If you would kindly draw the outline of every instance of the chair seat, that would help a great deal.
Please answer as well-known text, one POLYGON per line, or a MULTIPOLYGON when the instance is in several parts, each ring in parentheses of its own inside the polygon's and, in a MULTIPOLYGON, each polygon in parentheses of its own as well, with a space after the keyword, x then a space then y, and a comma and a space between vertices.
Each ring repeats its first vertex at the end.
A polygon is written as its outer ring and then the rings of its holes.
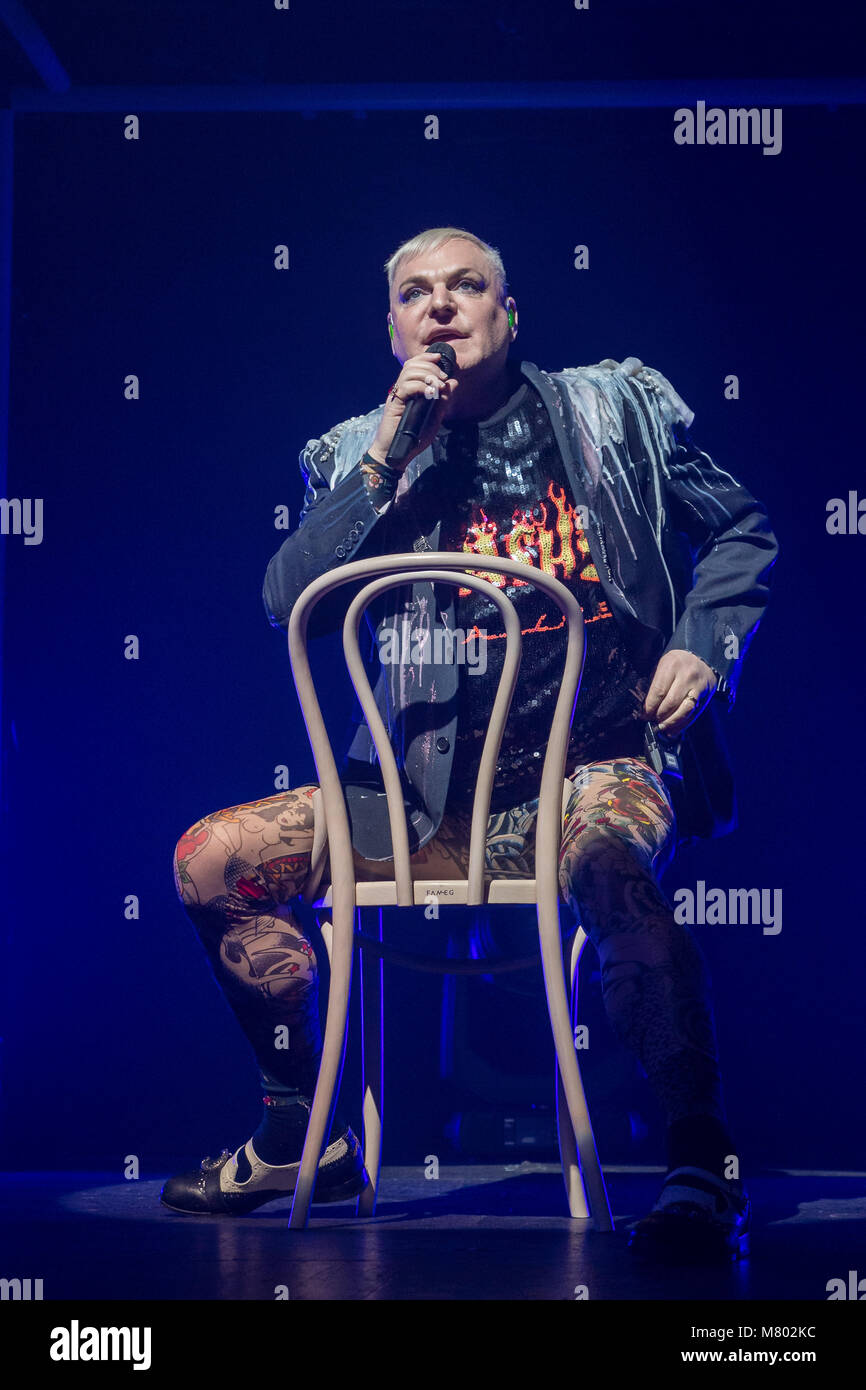
MULTIPOLYGON (((327 837, 321 790, 317 788, 312 799, 315 827, 311 863, 313 867, 308 885, 302 897, 303 901, 314 908, 330 909, 333 905, 331 885, 320 888, 320 877, 325 864, 327 837)), ((494 878, 484 884, 484 902, 492 904, 536 904, 536 878, 494 878)), ((447 904, 458 905, 467 903, 468 882, 464 879, 440 879, 414 881, 414 903, 420 906, 427 905, 431 896, 447 904)), ((398 906, 396 880, 383 880, 356 881, 356 906, 398 906)), ((566 777, 563 784, 562 807, 563 823, 570 797, 574 790, 574 783, 566 777)))
MULTIPOLYGON (((484 902, 494 904, 536 904, 536 878, 521 878, 513 879, 499 878, 484 884, 484 902)), ((414 903, 421 907, 435 900, 451 906, 467 903, 468 884, 466 880, 414 880, 414 903)), ((398 906, 396 880, 381 880, 356 883, 356 906, 398 906)), ((327 885, 312 904, 313 908, 331 908, 333 904, 331 885, 327 885)))

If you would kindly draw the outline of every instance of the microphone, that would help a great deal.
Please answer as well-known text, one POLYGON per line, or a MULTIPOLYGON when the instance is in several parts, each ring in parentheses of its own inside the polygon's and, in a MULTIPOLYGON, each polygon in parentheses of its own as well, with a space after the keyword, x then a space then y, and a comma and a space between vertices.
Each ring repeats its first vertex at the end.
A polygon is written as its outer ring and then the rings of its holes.
MULTIPOLYGON (((424 396, 413 396, 406 406, 386 458, 386 464, 396 466, 404 465, 408 454, 417 447, 418 440, 425 431, 437 404, 437 400, 429 400, 424 396)), ((456 353, 449 342, 431 342, 426 349, 426 353, 440 356, 442 367, 450 378, 456 378, 457 372, 456 353)))

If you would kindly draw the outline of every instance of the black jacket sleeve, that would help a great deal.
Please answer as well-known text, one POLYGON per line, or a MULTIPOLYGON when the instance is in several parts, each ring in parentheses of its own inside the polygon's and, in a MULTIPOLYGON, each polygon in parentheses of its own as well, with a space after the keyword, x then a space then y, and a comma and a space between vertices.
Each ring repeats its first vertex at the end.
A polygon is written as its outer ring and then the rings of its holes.
MULTIPOLYGON (((380 553, 384 529, 381 524, 389 508, 377 513, 358 465, 331 490, 330 481, 335 465, 333 444, 327 436, 310 442, 300 454, 300 467, 305 483, 304 501, 297 528, 285 540, 268 565, 263 590, 265 610, 272 625, 287 628, 293 606, 306 586, 316 578, 350 560, 380 553)), ((347 585, 318 605, 310 633, 317 635, 334 630, 340 621, 352 594, 361 586, 347 585)))
MULTIPOLYGON (((689 431, 694 415, 662 373, 643 366, 638 359, 627 359, 625 377, 634 410, 643 414, 647 434, 655 441, 660 467, 644 474, 645 499, 665 552, 665 559, 677 590, 677 620, 665 651, 686 650, 697 656, 717 672, 729 708, 733 703, 745 652, 761 620, 768 601, 770 573, 779 549, 764 506, 736 479, 693 443, 689 431)), ((625 429, 635 459, 642 453, 637 435, 629 433, 630 421, 626 412, 625 429)))
POLYGON ((743 658, 768 602, 770 572, 779 550, 764 507, 748 490, 693 443, 686 428, 681 425, 676 432, 677 447, 667 466, 666 491, 671 523, 689 543, 693 566, 693 582, 685 597, 685 606, 667 649, 687 650, 700 657, 726 681, 728 702, 733 702, 743 658))

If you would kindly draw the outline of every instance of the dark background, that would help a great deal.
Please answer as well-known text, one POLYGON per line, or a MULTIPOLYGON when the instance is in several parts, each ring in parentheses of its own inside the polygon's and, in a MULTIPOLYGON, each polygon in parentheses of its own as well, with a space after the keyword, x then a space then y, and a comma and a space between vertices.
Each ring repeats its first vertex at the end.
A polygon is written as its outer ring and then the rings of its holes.
MULTIPOLYGON (((666 374, 696 414, 693 439, 766 503, 782 547, 770 610, 747 661, 730 727, 742 814, 734 835, 681 852, 664 885, 783 889, 784 918, 778 937, 749 925, 695 927, 711 967, 730 1116, 746 1164, 849 1169, 862 1163, 862 599, 865 537, 826 534, 826 501, 865 486, 858 413, 863 387, 862 159, 866 128, 854 6, 597 4, 583 14, 566 5, 304 6, 87 4, 76 8, 32 1, 26 7, 48 47, 27 50, 0 24, 7 129, 15 127, 7 497, 44 497, 45 535, 40 547, 4 537, 2 1162, 6 1168, 118 1164, 135 1152, 146 1169, 242 1142, 258 1118, 255 1066, 173 890, 170 857, 179 834, 207 812, 272 793, 275 765, 288 764, 292 786, 315 777, 290 680, 284 634, 269 628, 259 594, 267 561, 280 544, 273 508, 288 504, 295 524, 303 491, 296 457, 308 438, 381 402, 396 372, 386 344, 384 260, 402 240, 429 225, 463 225, 500 248, 520 311, 519 355, 549 370, 634 355, 666 374), (702 78, 752 83, 723 104, 783 106, 783 150, 675 146, 672 110, 700 98, 702 78), (549 84, 602 81, 580 109, 549 84), (454 83, 463 83, 496 109, 456 109, 454 83), (797 79, 790 102, 771 96, 777 78, 797 79), (123 139, 123 115, 140 115, 140 140, 123 139), (290 246, 291 270, 273 269, 275 244, 290 246), (424 114, 440 115, 439 141, 424 140, 424 114), (126 374, 140 376, 141 400, 123 400, 126 374), (123 660, 123 638, 139 635, 141 660, 123 660), (589 245, 590 270, 573 270, 575 244, 589 245), (740 400, 724 400, 724 377, 739 376, 740 400), (140 920, 123 917, 129 893, 140 896, 140 920), (504 84, 496 100, 478 82, 504 84)), ((416 1161, 455 1142, 454 1112, 542 1113, 553 1098, 553 1064, 539 976, 474 986, 456 1010, 453 1079, 440 1083, 441 986, 425 977, 389 972, 385 1161, 416 1161), (506 1080, 484 1093, 485 1059, 506 1080)), ((587 954, 588 1091, 603 1161, 660 1160, 660 1128, 645 1085, 606 1027, 587 954)), ((389 932, 419 941, 436 928, 418 912, 387 914, 389 932)), ((331 647, 316 655, 341 719, 331 647)), ((480 1157, 488 1145, 464 1124, 461 1150, 480 1157)))

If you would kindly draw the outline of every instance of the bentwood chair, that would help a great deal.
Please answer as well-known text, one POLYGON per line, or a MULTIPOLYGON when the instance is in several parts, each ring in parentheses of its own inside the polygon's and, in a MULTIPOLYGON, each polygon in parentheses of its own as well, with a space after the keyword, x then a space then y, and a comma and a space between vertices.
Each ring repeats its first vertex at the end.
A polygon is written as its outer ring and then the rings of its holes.
POLYGON ((485 872, 485 842, 496 764, 521 660, 521 627, 514 604, 491 581, 476 576, 480 559, 463 554, 431 552, 385 556, 351 562, 312 581, 294 605, 287 630, 291 666, 316 765, 319 788, 314 794, 315 825, 310 874, 303 899, 330 918, 320 925, 330 960, 331 976, 322 1057, 289 1224, 292 1229, 306 1226, 325 1135, 330 1133, 345 1051, 354 943, 358 942, 362 982, 363 1144, 370 1184, 358 1200, 358 1215, 374 1215, 379 1182, 382 1126, 382 961, 450 973, 485 973, 527 965, 527 961, 430 959, 392 949, 382 941, 383 907, 424 905, 446 894, 449 904, 535 904, 541 960, 557 1062, 556 1079, 559 1145, 569 1211, 573 1218, 591 1218, 597 1230, 611 1231, 613 1223, 582 1085, 573 1032, 578 964, 586 937, 579 925, 569 946, 567 989, 560 920, 558 861, 564 814, 572 784, 565 777, 567 749, 584 657, 584 628, 581 608, 571 592, 554 577, 513 560, 483 556, 484 570, 525 579, 552 599, 565 615, 568 633, 566 659, 542 771, 536 827, 534 879, 497 878, 485 872), (405 804, 394 753, 363 665, 357 636, 366 606, 388 589, 421 581, 475 588, 498 606, 507 637, 504 664, 483 748, 472 809, 467 878, 413 880, 405 804), (349 604, 342 631, 346 664, 376 748, 387 798, 394 868, 392 880, 357 881, 345 796, 313 683, 307 651, 308 624, 316 604, 340 586, 369 580, 349 604), (377 932, 362 934, 362 909, 379 907, 377 932), (326 848, 330 866, 330 886, 321 885, 326 848))

